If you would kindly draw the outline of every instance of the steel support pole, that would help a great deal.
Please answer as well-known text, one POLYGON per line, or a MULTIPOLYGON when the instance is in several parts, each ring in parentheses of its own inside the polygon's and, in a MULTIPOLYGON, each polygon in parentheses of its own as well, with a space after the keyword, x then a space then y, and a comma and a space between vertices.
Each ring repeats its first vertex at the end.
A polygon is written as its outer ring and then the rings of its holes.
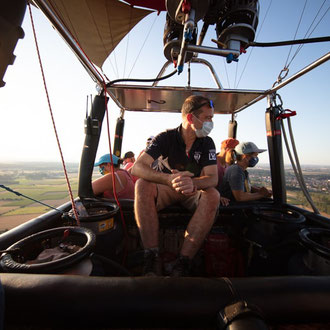
POLYGON ((280 121, 275 119, 279 116, 279 109, 275 106, 274 108, 272 105, 272 99, 273 95, 268 95, 268 106, 265 117, 266 121, 266 126, 268 149, 272 182, 273 197, 275 204, 281 204, 286 203, 286 188, 284 166, 282 147, 281 130, 280 121))

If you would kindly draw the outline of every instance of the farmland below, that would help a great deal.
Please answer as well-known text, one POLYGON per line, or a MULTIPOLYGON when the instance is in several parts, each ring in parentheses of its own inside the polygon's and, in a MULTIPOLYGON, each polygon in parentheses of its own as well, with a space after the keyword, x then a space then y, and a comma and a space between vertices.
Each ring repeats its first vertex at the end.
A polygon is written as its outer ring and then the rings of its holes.
MULTIPOLYGON (((0 185, 7 187, 16 192, 16 194, 0 187, 0 233, 15 227, 20 224, 51 210, 48 206, 42 205, 36 201, 41 202, 55 208, 70 200, 67 185, 61 164, 55 163, 17 163, 13 164, 0 164, 0 185)), ((330 218, 330 167, 322 167, 312 166, 303 168, 303 171, 306 184, 315 204, 322 214, 330 218)), ((310 209, 310 206, 303 195, 295 178, 292 170, 288 169, 286 171, 287 192, 288 202, 303 208, 310 209)), ((269 168, 262 166, 249 170, 252 184, 259 186, 263 185, 271 189, 271 184, 269 168)), ((78 185, 78 164, 67 164, 66 166, 71 187, 74 197, 77 197, 78 185)), ((99 176, 96 168, 93 177, 99 176)))
MULTIPOLYGON (((16 192, 16 194, 3 188, 0 191, 0 232, 3 232, 39 215, 52 210, 48 205, 55 208, 70 200, 67 183, 61 165, 56 163, 17 163, 15 164, 0 164, 0 184, 16 192), (45 206, 35 201, 43 202, 45 206)), ((70 184, 74 197, 77 197, 78 185, 78 164, 67 164, 66 166, 70 184)))

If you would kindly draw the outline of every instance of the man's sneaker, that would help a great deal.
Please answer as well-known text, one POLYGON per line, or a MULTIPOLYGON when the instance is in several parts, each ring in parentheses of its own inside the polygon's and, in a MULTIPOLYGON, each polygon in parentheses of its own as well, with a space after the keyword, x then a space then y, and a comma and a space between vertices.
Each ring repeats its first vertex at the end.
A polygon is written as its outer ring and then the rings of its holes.
POLYGON ((144 252, 144 260, 143 275, 146 276, 161 276, 162 274, 162 264, 160 256, 159 258, 159 253, 150 249, 146 249, 144 252))
POLYGON ((176 277, 186 277, 191 276, 192 262, 192 260, 185 256, 180 255, 176 261, 175 261, 171 275, 171 276, 176 277))

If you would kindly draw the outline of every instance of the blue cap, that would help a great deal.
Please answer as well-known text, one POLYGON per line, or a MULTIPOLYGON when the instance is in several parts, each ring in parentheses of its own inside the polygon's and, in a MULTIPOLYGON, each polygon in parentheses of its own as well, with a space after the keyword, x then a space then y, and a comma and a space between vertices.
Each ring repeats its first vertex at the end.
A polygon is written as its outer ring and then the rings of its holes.
MULTIPOLYGON (((98 162, 95 163, 94 166, 98 166, 105 163, 111 163, 110 154, 106 154, 102 156, 101 156, 98 161, 98 162)), ((119 160, 118 156, 112 155, 112 157, 114 165, 117 165, 119 160)))

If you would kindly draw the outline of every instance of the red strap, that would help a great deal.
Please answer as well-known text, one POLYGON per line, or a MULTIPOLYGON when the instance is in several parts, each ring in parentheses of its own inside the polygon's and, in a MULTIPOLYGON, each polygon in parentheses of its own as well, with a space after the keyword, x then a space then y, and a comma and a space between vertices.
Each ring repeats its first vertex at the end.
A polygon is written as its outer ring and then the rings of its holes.
POLYGON ((294 116, 296 115, 296 111, 288 110, 290 109, 286 109, 275 119, 278 120, 283 119, 294 116))

